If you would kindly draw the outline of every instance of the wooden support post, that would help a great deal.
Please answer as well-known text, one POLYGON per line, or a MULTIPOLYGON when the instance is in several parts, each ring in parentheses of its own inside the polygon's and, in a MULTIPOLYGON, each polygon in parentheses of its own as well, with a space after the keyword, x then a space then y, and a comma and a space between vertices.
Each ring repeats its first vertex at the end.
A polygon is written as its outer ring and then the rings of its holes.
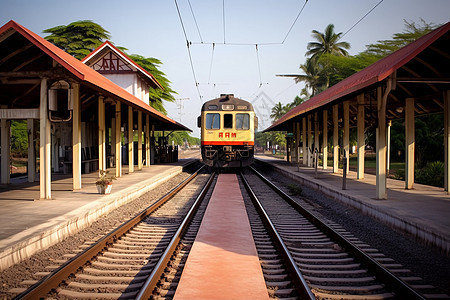
POLYGON ((444 102, 444 188, 449 194, 450 180, 450 90, 446 90, 443 94, 444 102))
POLYGON ((308 154, 307 161, 308 167, 312 167, 312 155, 313 151, 312 146, 312 127, 311 115, 308 115, 307 118, 307 156, 308 154))
POLYGON ((346 154, 345 156, 346 158, 346 166, 345 170, 342 171, 347 173, 345 174, 348 174, 349 170, 349 160, 350 154, 349 149, 350 151, 349 136, 349 117, 350 119, 349 112, 349 102, 348 100, 343 102, 343 110, 344 114, 343 118, 344 122, 343 143, 343 147, 346 154))
POLYGON ((357 155, 357 179, 361 180, 364 179, 365 157, 365 115, 364 98, 364 94, 357 95, 357 155))
POLYGON ((299 147, 300 143, 300 123, 298 120, 295 124, 296 128, 295 133, 295 153, 297 160, 296 158, 296 163, 299 163, 300 161, 300 151, 299 147))
POLYGON ((99 167, 99 171, 106 171, 106 131, 105 108, 104 97, 99 95, 98 100, 98 149, 99 167))
POLYGON ((47 85, 47 81, 46 77, 41 79, 40 94, 40 199, 51 199, 51 153, 50 136, 51 132, 50 123, 48 119, 48 111, 47 92, 48 94, 47 85))
POLYGON ((142 137, 142 133, 143 135, 142 128, 142 111, 139 110, 138 113, 138 130, 137 128, 138 134, 138 170, 142 170, 143 166, 143 156, 142 137))
POLYGON ((117 101, 115 107, 115 122, 116 120, 115 127, 115 161, 116 173, 116 177, 118 177, 122 176, 122 162, 121 141, 121 105, 120 101, 117 101))
POLYGON ((81 105, 79 95, 79 84, 73 84, 73 115, 72 138, 72 144, 73 160, 72 164, 73 182, 73 189, 77 190, 82 188, 81 175, 81 150, 82 146, 81 139, 81 105))
POLYGON ((337 104, 333 106, 333 173, 338 173, 339 155, 339 138, 338 134, 339 130, 338 117, 338 104, 337 104))
POLYGON ((312 153, 316 153, 316 149, 319 154, 320 152, 320 146, 319 137, 320 133, 319 124, 318 112, 315 112, 314 117, 314 145, 312 153))
POLYGON ((322 142, 323 152, 323 170, 326 170, 328 167, 328 110, 325 109, 323 112, 323 132, 322 136, 323 138, 322 142))
POLYGON ((302 149, 303 161, 303 165, 307 165, 307 143, 306 126, 306 119, 304 116, 302 119, 302 149))
POLYGON ((150 165, 150 131, 149 116, 150 115, 146 114, 146 118, 145 135, 145 144, 146 158, 145 163, 146 167, 149 167, 150 165))
POLYGON ((377 99, 378 121, 378 126, 376 130, 376 198, 381 200, 383 199, 387 199, 387 187, 386 182, 387 178, 386 171, 386 154, 387 150, 386 127, 386 107, 387 97, 391 89, 392 83, 391 79, 387 79, 387 85, 386 90, 383 94, 381 86, 377 88, 377 99))
POLYGON ((406 98, 405 115, 405 147, 406 145, 405 154, 405 189, 413 189, 414 181, 414 168, 415 146, 415 127, 414 104, 414 98, 406 98))
MULTIPOLYGON (((116 118, 114 117, 112 118, 111 119, 111 142, 110 140, 111 148, 111 155, 113 159, 113 163, 110 165, 114 165, 116 156, 117 156, 116 151, 116 118)), ((108 163, 109 165, 109 162, 108 163)))
POLYGON ((34 182, 36 178, 36 157, 35 152, 34 135, 35 131, 34 124, 34 119, 27 119, 28 144, 28 182, 34 182))
POLYGON ((128 108, 128 155, 129 173, 133 173, 134 171, 134 142, 133 144, 134 136, 134 132, 133 128, 134 124, 133 119, 133 109, 130 105, 128 108))

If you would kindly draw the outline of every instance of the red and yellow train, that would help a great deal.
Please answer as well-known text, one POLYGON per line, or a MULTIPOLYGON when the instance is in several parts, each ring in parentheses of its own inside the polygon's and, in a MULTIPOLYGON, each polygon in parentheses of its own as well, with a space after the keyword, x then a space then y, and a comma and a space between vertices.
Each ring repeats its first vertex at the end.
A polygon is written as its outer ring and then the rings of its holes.
POLYGON ((251 103, 242 99, 236 98, 231 94, 223 95, 219 98, 211 100, 203 104, 201 111, 201 115, 198 119, 198 125, 201 129, 201 149, 202 159, 204 163, 212 167, 225 168, 241 167, 249 165, 253 162, 254 150, 254 134, 257 127, 258 121, 251 103))
POLYGON ((201 114, 197 121, 197 125, 201 128, 201 147, 202 159, 204 163, 212 167, 223 168, 243 167, 252 163, 253 159, 255 140, 255 130, 258 126, 258 120, 253 109, 253 105, 249 102, 235 97, 229 94, 216 99, 211 100, 203 104, 201 114))

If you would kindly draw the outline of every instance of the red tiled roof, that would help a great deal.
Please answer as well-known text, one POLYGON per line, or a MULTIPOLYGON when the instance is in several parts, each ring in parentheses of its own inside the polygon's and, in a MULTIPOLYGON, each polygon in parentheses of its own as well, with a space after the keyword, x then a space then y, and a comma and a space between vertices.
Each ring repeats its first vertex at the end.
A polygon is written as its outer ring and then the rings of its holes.
POLYGON ((110 42, 106 41, 96 49, 93 51, 91 53, 81 60, 81 62, 85 63, 91 59, 93 57, 101 50, 106 47, 110 47, 111 48, 135 67, 145 76, 151 80, 156 86, 162 89, 164 89, 160 83, 155 79, 153 75, 139 65, 130 58, 110 42))
POLYGON ((450 30, 450 21, 442 26, 404 47, 372 64, 364 69, 356 73, 292 109, 277 121, 263 131, 269 131, 287 121, 297 116, 320 107, 338 99, 382 81, 399 69, 438 39, 450 30))
POLYGON ((51 57, 83 82, 90 84, 116 97, 121 101, 132 105, 142 109, 147 112, 152 116, 164 122, 180 128, 179 130, 190 130, 153 108, 97 72, 77 59, 38 35, 21 25, 12 20, 0 28, 0 36, 12 29, 19 33, 44 52, 51 57))

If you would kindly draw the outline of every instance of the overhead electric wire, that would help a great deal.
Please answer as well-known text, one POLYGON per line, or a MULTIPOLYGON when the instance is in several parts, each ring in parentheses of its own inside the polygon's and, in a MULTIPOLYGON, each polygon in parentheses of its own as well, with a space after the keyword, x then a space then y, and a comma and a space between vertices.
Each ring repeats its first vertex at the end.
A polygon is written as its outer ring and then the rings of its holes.
POLYGON ((215 45, 213 42, 212 47, 212 51, 210 64, 209 73, 208 80, 208 84, 210 84, 210 81, 212 69, 213 64, 214 54, 215 45))
POLYGON ((222 1, 223 6, 222 4, 223 12, 222 16, 223 18, 223 32, 224 44, 226 44, 226 34, 225 19, 225 0, 222 1))
POLYGON ((194 20, 197 30, 198 33, 201 41, 203 44, 203 41, 199 28, 194 12, 192 6, 190 2, 190 0, 188 0, 189 6, 194 20))
POLYGON ((177 1, 178 0, 175 0, 175 2, 178 14, 180 21, 184 34, 186 41, 191 68, 193 75, 195 83, 195 84, 201 103, 203 103, 201 94, 199 90, 198 83, 198 82, 196 78, 193 62, 190 49, 190 43, 187 36, 184 24, 182 18, 177 1))
POLYGON ((306 0, 297 16, 294 21, 287 33, 281 44, 285 44, 284 43, 289 35, 290 33, 297 21, 305 7, 308 1, 309 0, 306 0))
POLYGON ((341 39, 356 26, 366 17, 377 7, 385 0, 381 0, 371 9, 361 18, 349 29, 339 38, 341 39))
POLYGON ((260 82, 259 86, 261 87, 263 85, 262 80, 261 74, 260 61, 259 56, 258 45, 256 45, 256 53, 258 68, 260 82))

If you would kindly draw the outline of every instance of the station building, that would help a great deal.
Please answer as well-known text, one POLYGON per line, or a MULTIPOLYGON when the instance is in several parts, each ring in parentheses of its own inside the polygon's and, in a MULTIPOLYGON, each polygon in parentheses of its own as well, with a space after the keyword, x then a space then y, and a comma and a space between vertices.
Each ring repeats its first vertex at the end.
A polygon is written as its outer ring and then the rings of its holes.
POLYGON ((16 22, 11 21, 0 28, 0 144, 1 148, 0 175, 1 184, 10 184, 11 153, 10 152, 11 132, 10 128, 11 120, 27 120, 28 148, 27 178, 29 182, 40 181, 40 199, 51 199, 52 173, 62 173, 71 174, 73 178, 73 190, 81 189, 81 174, 111 168, 118 178, 124 174, 124 166, 131 173, 158 162, 166 162, 176 160, 177 151, 167 144, 167 133, 191 130, 149 106, 149 87, 163 89, 154 77, 109 42, 103 44, 82 61, 77 59, 16 22), (155 142, 155 131, 162 132, 163 137, 155 142))
POLYGON ((450 179, 450 23, 447 23, 368 67, 356 73, 292 109, 264 131, 286 131, 290 154, 289 152, 286 160, 312 167, 315 155, 322 156, 323 170, 327 169, 329 137, 332 138, 333 165, 331 166, 334 173, 338 173, 339 156, 343 156, 346 163, 345 175, 349 172, 350 128, 357 128, 357 180, 364 180, 365 132, 369 126, 376 128, 376 199, 387 199, 386 181, 389 162, 390 124, 394 119, 403 119, 405 123, 405 189, 414 189, 415 126, 415 117, 425 115, 439 113, 444 114, 444 121, 445 175, 445 191, 449 191, 450 179), (338 138, 342 131, 342 139, 338 138))

